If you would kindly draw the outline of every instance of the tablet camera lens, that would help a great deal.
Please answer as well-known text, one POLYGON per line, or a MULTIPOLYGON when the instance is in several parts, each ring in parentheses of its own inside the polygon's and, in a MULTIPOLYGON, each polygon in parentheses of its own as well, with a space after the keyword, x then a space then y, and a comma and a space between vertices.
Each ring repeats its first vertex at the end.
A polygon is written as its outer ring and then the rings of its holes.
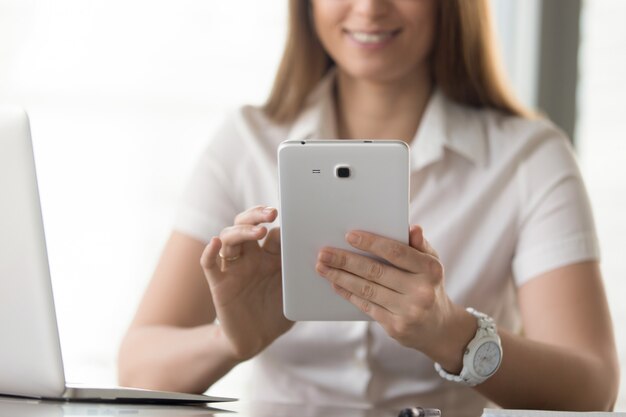
POLYGON ((337 167, 336 173, 338 178, 346 178, 350 177, 350 169, 349 167, 341 166, 342 167, 337 167))

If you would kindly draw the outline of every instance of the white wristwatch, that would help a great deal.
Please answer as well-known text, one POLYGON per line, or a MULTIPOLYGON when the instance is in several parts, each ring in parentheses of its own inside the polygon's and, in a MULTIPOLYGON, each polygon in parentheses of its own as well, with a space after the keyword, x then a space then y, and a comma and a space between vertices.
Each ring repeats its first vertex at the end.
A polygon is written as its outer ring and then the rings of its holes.
POLYGON ((439 363, 435 363, 435 368, 441 377, 447 380, 471 386, 475 386, 485 381, 495 373, 501 364, 503 355, 501 343, 494 320, 486 314, 479 312, 472 308, 466 308, 468 312, 477 318, 478 324, 478 328, 474 337, 468 344, 464 352, 463 359, 463 367, 459 375, 454 375, 447 372, 443 369, 439 363))

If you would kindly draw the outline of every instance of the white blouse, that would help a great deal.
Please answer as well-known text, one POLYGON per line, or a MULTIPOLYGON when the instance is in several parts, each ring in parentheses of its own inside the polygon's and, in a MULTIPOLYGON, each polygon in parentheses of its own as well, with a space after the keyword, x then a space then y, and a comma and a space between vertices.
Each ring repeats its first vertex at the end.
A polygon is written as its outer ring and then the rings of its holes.
MULTIPOLYGON (((494 317, 499 327, 516 331, 520 328, 514 291, 536 276, 568 264, 600 258, 591 210, 581 176, 568 140, 560 131, 547 121, 507 116, 492 110, 480 110, 458 105, 435 89, 411 145, 411 192, 410 221, 423 227, 425 236, 438 253, 445 268, 445 287, 451 299, 462 306, 471 306, 494 317)), ((399 345, 375 322, 297 322, 294 327, 255 358, 247 399, 349 405, 402 407, 416 405, 442 408, 446 415, 479 415, 488 402, 473 390, 441 379, 433 369, 433 362, 422 353, 399 345)), ((269 120, 259 108, 246 106, 229 118, 217 132, 202 155, 183 196, 174 228, 205 243, 232 222, 236 214, 256 204, 278 207, 277 146, 284 140, 335 138, 336 133, 332 87, 335 78, 331 72, 309 97, 306 107, 293 123, 279 125, 269 120)))

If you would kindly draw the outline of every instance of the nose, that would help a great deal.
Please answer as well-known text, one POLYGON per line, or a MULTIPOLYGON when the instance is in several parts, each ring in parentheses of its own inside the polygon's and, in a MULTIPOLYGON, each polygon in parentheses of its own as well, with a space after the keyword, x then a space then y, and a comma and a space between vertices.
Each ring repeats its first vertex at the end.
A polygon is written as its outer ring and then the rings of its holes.
POLYGON ((390 5, 388 0, 353 0, 353 12, 364 17, 372 18, 382 16, 386 14, 389 10, 390 5))

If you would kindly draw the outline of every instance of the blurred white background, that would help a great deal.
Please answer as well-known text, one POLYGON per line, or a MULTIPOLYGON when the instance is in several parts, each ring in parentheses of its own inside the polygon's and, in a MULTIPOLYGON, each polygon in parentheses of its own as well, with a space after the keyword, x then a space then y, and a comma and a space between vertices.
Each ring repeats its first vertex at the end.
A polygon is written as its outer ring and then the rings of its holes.
MULTIPOLYGON (((285 38, 286 1, 231 0, 227 1, 185 0, 0 0, 0 101, 23 105, 30 115, 67 380, 114 385, 117 348, 168 235, 179 194, 198 153, 227 112, 244 103, 262 103, 269 92, 285 38)), ((603 252, 603 267, 623 365, 626 361, 626 312, 626 265, 622 239, 626 234, 626 159, 624 97, 626 26, 621 21, 626 12, 626 2, 619 0, 585 1, 582 18, 578 125, 577 134, 579 157, 595 210, 603 252)), ((494 0, 506 67, 522 100, 532 105, 537 94, 531 89, 536 77, 536 64, 532 58, 537 45, 531 17, 538 0, 518 2, 494 0)), ((245 364, 211 389, 214 394, 238 396, 247 371, 245 364)), ((623 387, 618 409, 626 410, 626 391, 623 387)))

